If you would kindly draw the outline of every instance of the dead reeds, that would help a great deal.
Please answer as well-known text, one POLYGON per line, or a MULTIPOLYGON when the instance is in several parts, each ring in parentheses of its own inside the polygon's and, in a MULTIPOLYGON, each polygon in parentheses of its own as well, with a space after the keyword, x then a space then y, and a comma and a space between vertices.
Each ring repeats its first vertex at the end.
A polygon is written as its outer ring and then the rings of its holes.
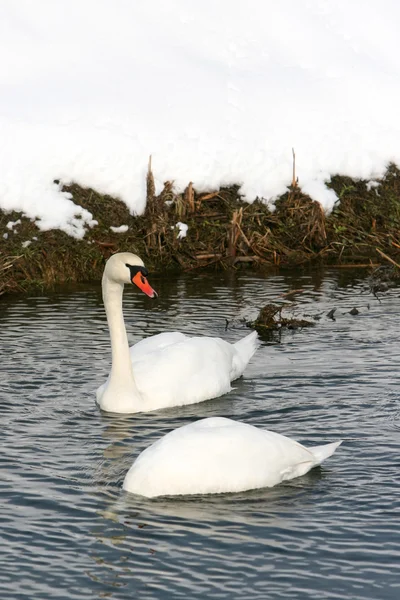
POLYGON ((3 237, 0 248, 0 293, 37 286, 49 287, 62 282, 100 279, 105 259, 115 252, 127 250, 143 256, 149 269, 155 271, 213 268, 286 267, 315 264, 330 264, 338 266, 378 264, 383 261, 392 263, 397 268, 400 264, 400 172, 392 164, 379 186, 379 195, 364 182, 354 181, 344 177, 332 177, 331 185, 340 200, 330 215, 326 215, 321 206, 302 192, 296 170, 296 157, 293 149, 293 168, 287 192, 277 199, 273 213, 267 204, 258 199, 250 205, 241 198, 239 185, 198 193, 191 181, 180 194, 176 190, 173 181, 166 181, 161 192, 157 194, 150 156, 146 178, 147 208, 142 216, 133 216, 123 202, 74 184, 63 189, 72 193, 75 202, 92 213, 99 224, 87 231, 84 239, 76 240, 61 231, 40 231, 36 225, 19 213, 0 213, 0 226, 5 231, 9 220, 22 219, 14 234, 3 237), (176 226, 179 221, 188 225, 187 236, 181 239, 176 226), (128 224, 128 232, 115 233, 109 227, 123 224, 128 224), (22 248, 23 240, 34 240, 28 248, 22 248))
POLYGON ((22 255, 16 256, 5 256, 0 254, 0 295, 10 291, 15 291, 18 287, 12 275, 12 270, 17 261, 22 258, 22 255))

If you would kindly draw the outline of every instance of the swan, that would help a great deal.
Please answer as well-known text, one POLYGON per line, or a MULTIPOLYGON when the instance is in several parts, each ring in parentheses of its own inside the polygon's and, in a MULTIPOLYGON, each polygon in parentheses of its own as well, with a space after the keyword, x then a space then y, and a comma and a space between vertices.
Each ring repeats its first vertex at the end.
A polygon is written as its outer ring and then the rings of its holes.
POLYGON ((232 345, 220 338, 208 337, 190 337, 178 332, 166 332, 146 338, 129 348, 122 308, 122 300, 124 284, 133 283, 150 298, 157 297, 156 293, 147 281, 148 272, 142 260, 134 254, 125 252, 112 255, 107 261, 102 278, 102 291, 109 329, 111 342, 112 362, 110 374, 106 382, 98 388, 96 395, 97 404, 103 411, 117 413, 131 413, 152 411, 163 408, 196 403, 223 395, 231 390, 230 382, 241 376, 257 347, 257 333, 253 332, 232 345))
POLYGON ((146 449, 139 455, 127 473, 122 486, 126 491, 147 497, 238 492, 265 487, 271 487, 283 481, 303 475, 334 453, 341 441, 308 448, 289 438, 274 432, 260 429, 244 423, 221 417, 214 417, 200 420, 171 431, 146 449))

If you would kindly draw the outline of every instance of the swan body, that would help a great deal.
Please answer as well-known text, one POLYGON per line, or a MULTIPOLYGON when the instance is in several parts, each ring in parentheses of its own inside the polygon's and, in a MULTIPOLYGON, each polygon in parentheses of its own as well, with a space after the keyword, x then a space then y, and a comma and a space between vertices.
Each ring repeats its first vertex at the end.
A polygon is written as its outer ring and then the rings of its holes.
POLYGON ((289 438, 277 433, 221 417, 200 420, 172 431, 147 448, 139 455, 126 475, 123 486, 126 491, 148 497, 199 494, 212 494, 244 491, 264 487, 271 487, 283 481, 303 475, 334 453, 341 441, 308 448, 289 438))
POLYGON ((233 345, 219 338, 207 337, 190 337, 178 332, 167 332, 144 339, 129 348, 122 310, 122 297, 124 284, 134 282, 150 297, 157 295, 149 285, 145 277, 147 272, 141 259, 130 253, 119 253, 114 255, 107 261, 102 281, 103 298, 110 332, 112 355, 112 365, 109 378, 97 391, 97 403, 101 409, 108 412, 123 413, 145 412, 170 407, 196 403, 223 395, 231 390, 231 381, 241 376, 257 347, 257 333, 253 332, 233 345))

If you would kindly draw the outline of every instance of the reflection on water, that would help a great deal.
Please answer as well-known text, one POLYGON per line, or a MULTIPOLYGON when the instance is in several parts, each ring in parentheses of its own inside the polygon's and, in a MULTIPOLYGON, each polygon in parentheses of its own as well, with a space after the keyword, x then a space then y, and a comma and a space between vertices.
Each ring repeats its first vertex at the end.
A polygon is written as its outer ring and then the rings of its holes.
POLYGON ((125 296, 125 315, 131 342, 162 331, 180 329, 186 333, 219 335, 235 342, 245 331, 225 327, 226 319, 254 318, 260 307, 292 289, 304 290, 296 296, 297 311, 317 318, 315 327, 298 331, 282 331, 263 343, 245 374, 228 396, 200 404, 133 416, 108 416, 100 413, 94 403, 94 391, 107 375, 110 358, 108 335, 99 286, 85 286, 52 295, 1 299, 1 350, 0 409, 1 413, 0 546, 0 597, 5 599, 178 598, 312 598, 397 599, 399 594, 400 558, 398 471, 400 415, 398 395, 399 292, 394 288, 379 302, 367 293, 362 273, 344 271, 321 274, 294 273, 267 276, 242 274, 203 274, 151 280, 160 295, 156 303, 128 289, 125 296), (343 438, 345 442, 323 467, 274 488, 232 495, 150 500, 123 493, 120 485, 135 456, 164 433, 197 418, 220 415, 274 430, 311 445, 343 438), (336 307, 335 321, 325 314, 336 307), (355 316, 348 313, 355 306, 360 312, 355 316))

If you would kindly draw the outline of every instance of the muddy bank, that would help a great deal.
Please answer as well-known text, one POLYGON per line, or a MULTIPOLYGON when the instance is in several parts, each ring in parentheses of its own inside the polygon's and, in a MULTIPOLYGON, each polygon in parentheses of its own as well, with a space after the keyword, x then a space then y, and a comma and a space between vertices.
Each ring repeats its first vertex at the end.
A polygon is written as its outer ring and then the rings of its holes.
POLYGON ((400 263, 400 171, 391 164, 382 180, 373 184, 340 176, 333 177, 330 185, 341 199, 330 215, 326 216, 319 205, 304 194, 295 180, 284 195, 276 201, 276 209, 273 213, 260 199, 249 205, 241 199, 239 186, 235 186, 198 194, 190 182, 183 194, 176 194, 173 182, 166 182, 163 191, 156 197, 153 176, 150 168, 147 178, 147 207, 144 215, 136 217, 130 214, 125 204, 119 200, 76 185, 65 187, 73 196, 75 202, 91 212, 99 224, 88 230, 83 240, 77 240, 58 230, 41 232, 36 225, 19 213, 0 213, 0 293, 50 287, 61 283, 100 280, 106 258, 116 251, 133 251, 143 258, 150 271, 245 268, 264 269, 324 265, 371 265, 400 263), (185 238, 177 223, 185 223, 189 228, 185 238), (118 228, 123 225, 127 226, 127 231, 113 231, 111 227, 118 228), (10 221, 18 223, 7 229, 10 221))

